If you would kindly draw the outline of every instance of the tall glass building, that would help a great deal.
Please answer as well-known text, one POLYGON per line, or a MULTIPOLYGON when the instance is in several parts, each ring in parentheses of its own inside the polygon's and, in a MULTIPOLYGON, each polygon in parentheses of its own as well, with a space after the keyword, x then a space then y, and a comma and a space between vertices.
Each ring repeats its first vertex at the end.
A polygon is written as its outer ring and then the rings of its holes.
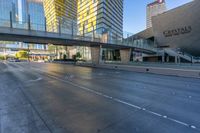
POLYGON ((16 20, 18 15, 18 7, 17 9, 18 4, 18 0, 0 0, 0 11, 1 15, 0 16, 1 22, 2 24, 3 20, 9 20, 10 18, 10 12, 12 12, 13 20, 16 20))
MULTIPOLYGON (((24 15, 28 15, 28 14, 30 15, 31 29, 38 30, 44 30, 45 28, 45 17, 43 4, 43 0, 28 0, 27 3, 27 14, 24 15)), ((44 49, 45 51, 46 47, 47 46, 39 44, 35 44, 30 46, 34 49, 44 49)))
MULTIPOLYGON (((43 0, 0 0, 0 14, 1 12, 0 19, 0 23, 1 27, 3 25, 11 26, 9 25, 10 15, 10 11, 12 14, 13 25, 18 25, 19 28, 21 24, 22 26, 21 27, 27 26, 28 18, 28 14, 30 15, 31 25, 32 27, 30 28, 37 30, 44 29, 44 20, 45 16, 44 15, 43 0)), ((0 42, 3 45, 10 48, 20 48, 24 49, 28 48, 28 44, 27 43, 17 42, 0 42)), ((42 50, 47 48, 44 45, 36 44, 33 45, 29 45, 34 49, 40 49, 42 50)))
MULTIPOLYGON (((77 0, 43 0, 44 6, 45 15, 47 24, 47 30, 51 32, 59 32, 67 34, 72 34, 72 32, 75 36, 77 33, 77 0)), ((59 59, 69 57, 69 55, 70 51, 74 51, 74 48, 67 47, 63 46, 56 46, 55 51, 56 51, 57 59, 59 59)), ((75 54, 74 52, 73 55, 75 54)))
POLYGON ((59 23, 60 23, 62 27, 62 31, 65 33, 67 33, 71 34, 72 30, 72 25, 74 31, 76 31, 77 23, 76 25, 77 19, 77 1, 75 0, 44 0, 44 9, 46 18, 47 26, 49 31, 53 31, 58 32, 59 27, 59 23), (73 22, 73 25, 72 24, 73 22))
MULTIPOLYGON (((123 0, 78 0, 77 10, 78 28, 78 33, 83 36, 88 36, 97 38, 101 38, 103 42, 107 43, 108 42, 112 42, 122 38, 123 36, 123 0)), ((91 59, 91 49, 88 47, 79 47, 78 51, 82 54, 83 58, 87 59, 91 59)))
POLYGON ((95 36, 102 37, 106 34, 108 38, 112 39, 115 38, 122 38, 123 30, 123 0, 78 0, 78 29, 79 33, 83 35, 87 35, 92 36, 94 33, 92 33, 93 29, 95 31, 95 36))
POLYGON ((30 21, 32 25, 32 28, 38 30, 44 30, 45 24, 45 16, 44 12, 43 1, 41 0, 29 0, 28 3, 27 10, 28 8, 28 13, 30 16, 30 21))
MULTIPOLYGON (((9 27, 10 25, 10 13, 11 11, 12 19, 13 23, 18 23, 20 16, 22 20, 22 16, 19 15, 20 11, 23 11, 18 9, 20 8, 18 8, 18 7, 22 0, 0 0, 0 14, 1 12, 0 19, 0 26, 4 26, 9 27)), ((16 48, 20 47, 18 42, 12 42, 0 41, 0 47, 11 47, 9 46, 16 48)), ((21 5, 20 4, 21 10, 23 6, 21 5)))

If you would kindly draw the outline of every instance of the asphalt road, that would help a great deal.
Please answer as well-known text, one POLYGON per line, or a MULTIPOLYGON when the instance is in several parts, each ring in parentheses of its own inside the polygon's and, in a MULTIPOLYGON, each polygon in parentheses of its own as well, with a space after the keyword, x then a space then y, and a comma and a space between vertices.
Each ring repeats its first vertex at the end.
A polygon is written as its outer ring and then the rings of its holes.
POLYGON ((200 133, 200 79, 187 78, 149 74, 121 71, 101 69, 97 69, 86 67, 81 67, 70 65, 55 64, 35 63, 6 63, 0 62, 0 133, 200 133))

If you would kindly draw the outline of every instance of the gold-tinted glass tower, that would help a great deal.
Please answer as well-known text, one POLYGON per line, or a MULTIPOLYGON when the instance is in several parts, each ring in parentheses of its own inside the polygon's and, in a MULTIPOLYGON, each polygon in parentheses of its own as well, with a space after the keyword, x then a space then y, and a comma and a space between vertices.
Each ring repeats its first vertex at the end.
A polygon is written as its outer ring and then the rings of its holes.
POLYGON ((77 18, 78 20, 78 28, 79 34, 89 35, 93 35, 94 33, 92 33, 93 29, 95 30, 95 36, 96 35, 102 35, 105 33, 109 33, 110 36, 115 37, 122 37, 123 21, 123 0, 78 0, 77 12, 78 16, 77 18))
POLYGON ((65 29, 67 31, 72 29, 72 22, 74 23, 73 26, 74 29, 76 29, 77 21, 77 1, 75 0, 44 0, 44 9, 46 18, 47 28, 50 31, 58 31, 59 24, 63 25, 62 26, 62 30, 65 29))

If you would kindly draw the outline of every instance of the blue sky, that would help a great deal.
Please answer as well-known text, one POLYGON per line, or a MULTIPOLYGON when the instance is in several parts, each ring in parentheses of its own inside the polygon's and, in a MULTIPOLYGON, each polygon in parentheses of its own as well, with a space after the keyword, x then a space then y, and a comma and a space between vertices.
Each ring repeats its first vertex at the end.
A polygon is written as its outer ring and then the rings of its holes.
MULTIPOLYGON (((132 33, 136 33, 145 29, 146 27, 146 5, 155 0, 124 0, 124 31, 132 33)), ((191 1, 193 0, 166 0, 167 5, 167 9, 171 9, 186 3, 191 1)))

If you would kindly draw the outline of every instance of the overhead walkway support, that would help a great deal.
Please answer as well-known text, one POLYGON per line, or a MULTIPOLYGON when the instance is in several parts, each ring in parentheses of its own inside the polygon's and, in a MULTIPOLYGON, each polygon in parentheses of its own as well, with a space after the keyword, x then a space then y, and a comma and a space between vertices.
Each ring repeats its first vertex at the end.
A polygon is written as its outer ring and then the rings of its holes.
POLYGON ((121 49, 120 51, 121 63, 123 64, 127 64, 131 61, 130 60, 132 49, 131 48, 127 48, 125 49, 121 49))

